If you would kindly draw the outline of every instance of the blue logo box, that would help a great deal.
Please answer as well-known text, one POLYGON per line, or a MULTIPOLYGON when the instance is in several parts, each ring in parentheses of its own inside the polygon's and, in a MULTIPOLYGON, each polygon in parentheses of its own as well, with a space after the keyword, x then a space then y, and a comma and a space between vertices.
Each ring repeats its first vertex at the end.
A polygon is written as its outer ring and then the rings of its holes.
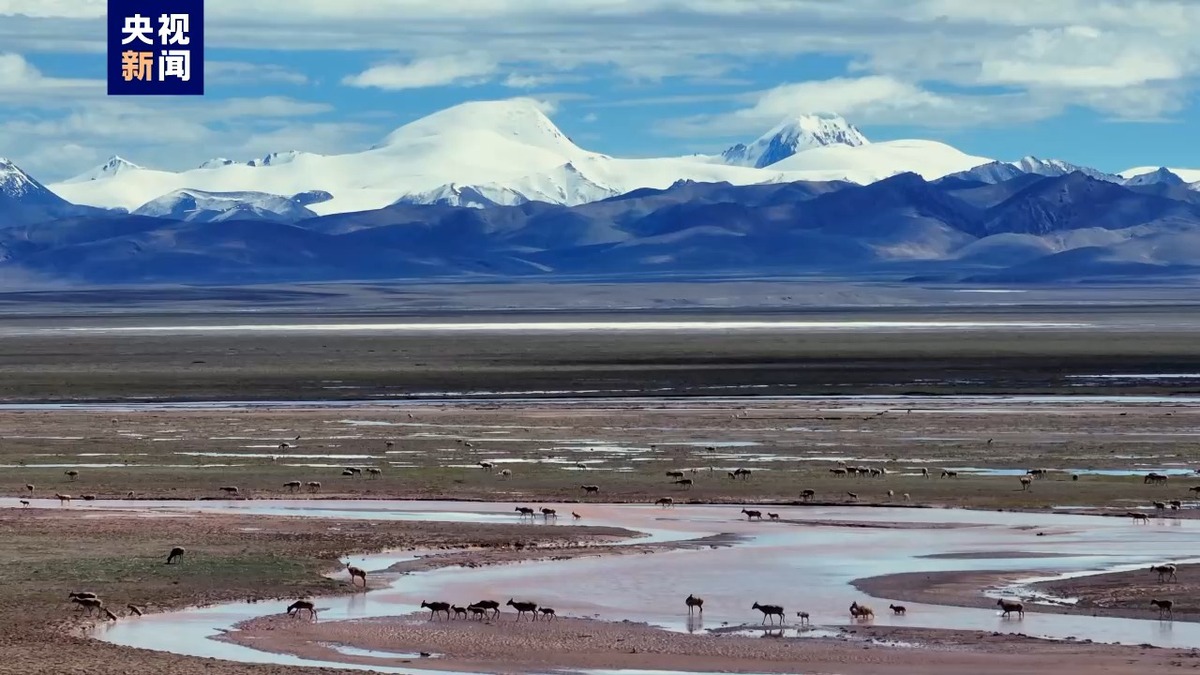
POLYGON ((108 0, 107 31, 108 95, 204 95, 204 27, 203 0, 108 0))

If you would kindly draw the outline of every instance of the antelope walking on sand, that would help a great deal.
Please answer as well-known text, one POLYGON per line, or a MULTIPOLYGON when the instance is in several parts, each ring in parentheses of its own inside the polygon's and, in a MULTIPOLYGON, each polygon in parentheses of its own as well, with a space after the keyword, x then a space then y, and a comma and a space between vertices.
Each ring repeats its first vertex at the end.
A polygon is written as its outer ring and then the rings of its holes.
POLYGON ((430 602, 422 601, 421 607, 429 609, 431 613, 430 621, 435 618, 436 614, 444 612, 447 619, 450 619, 450 603, 442 602, 430 602))
POLYGON ((516 619, 519 621, 521 616, 526 613, 532 613, 537 611, 538 607, 537 603, 529 602, 517 602, 510 598, 506 605, 514 607, 518 612, 516 619))
POLYGON ((1165 580, 1177 580, 1176 572, 1178 568, 1173 564, 1166 564, 1162 565, 1156 565, 1149 567, 1150 571, 1157 573, 1159 582, 1161 583, 1165 580))
POLYGON ((1020 476, 1021 487, 1022 491, 1027 491, 1030 489, 1033 479, 1030 475, 1020 476))
POLYGON ((499 608, 501 604, 497 601, 493 600, 481 600, 469 606, 468 609, 477 608, 484 610, 485 612, 489 610, 493 612, 493 617, 498 616, 500 612, 499 608))
POLYGON ((71 601, 77 604, 82 609, 86 609, 89 615, 93 613, 93 611, 104 609, 104 602, 97 597, 93 596, 91 597, 76 597, 71 599, 71 601))

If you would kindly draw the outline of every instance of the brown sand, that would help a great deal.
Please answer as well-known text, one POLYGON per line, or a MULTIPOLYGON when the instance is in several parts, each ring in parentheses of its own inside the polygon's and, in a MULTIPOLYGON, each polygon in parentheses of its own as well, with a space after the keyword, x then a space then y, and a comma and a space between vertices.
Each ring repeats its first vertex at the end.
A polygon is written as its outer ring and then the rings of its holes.
MULTIPOLYGON (((1035 583, 1031 587, 1060 597, 1080 599, 1076 604, 1056 605, 1026 603, 1026 610, 1035 612, 1144 619, 1156 619, 1160 613, 1148 603, 1149 598, 1169 599, 1174 602, 1174 620, 1179 621, 1200 621, 1200 583, 1194 579, 1200 565, 1186 565, 1179 568, 1179 582, 1159 583, 1157 575, 1149 569, 1087 576, 1067 580, 1035 583)), ((852 585, 871 596, 891 598, 902 601, 967 607, 994 608, 996 601, 983 595, 984 589, 1011 584, 1025 578, 1040 576, 1038 572, 953 571, 949 572, 922 572, 887 575, 857 580, 852 585)))
POLYGON ((560 618, 554 621, 517 622, 511 612, 494 621, 429 620, 429 614, 353 621, 314 622, 280 614, 253 620, 222 638, 238 644, 315 659, 342 659, 362 664, 391 665, 409 663, 422 668, 501 673, 528 673, 557 668, 638 669, 687 670, 709 672, 747 672, 872 674, 1049 673, 1163 673, 1172 671, 1175 662, 1200 665, 1200 652, 1051 642, 1015 636, 973 632, 861 628, 849 639, 748 637, 740 635, 693 635, 669 632, 630 622, 613 623, 587 619, 560 618), (405 653, 427 652, 435 657, 427 658, 350 657, 339 653, 332 645, 405 653), (870 643, 870 638, 920 643, 921 647, 893 647, 870 643))

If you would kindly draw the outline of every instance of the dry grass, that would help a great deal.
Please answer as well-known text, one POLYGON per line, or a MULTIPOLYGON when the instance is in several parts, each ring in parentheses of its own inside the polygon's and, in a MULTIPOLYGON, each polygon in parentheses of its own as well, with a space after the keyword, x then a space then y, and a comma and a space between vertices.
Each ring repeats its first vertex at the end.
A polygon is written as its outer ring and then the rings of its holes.
POLYGON ((899 409, 878 416, 876 404, 817 402, 763 404, 747 410, 698 403, 689 410, 624 407, 413 408, 261 411, 81 412, 0 412, 0 433, 9 439, 0 450, 0 494, 24 496, 26 482, 37 485, 35 496, 52 497, 55 491, 106 498, 224 499, 220 486, 237 485, 242 498, 436 498, 508 501, 577 501, 644 502, 671 495, 677 502, 797 501, 803 489, 816 490, 816 503, 848 503, 847 490, 860 494, 860 504, 958 505, 988 508, 1048 508, 1054 505, 1144 507, 1152 500, 1189 499, 1186 487, 1200 482, 1176 476, 1167 487, 1144 485, 1139 476, 1082 475, 1077 482, 1061 470, 1023 492, 1016 476, 988 477, 961 471, 956 479, 938 479, 942 467, 1129 469, 1200 466, 1200 450, 1193 442, 1200 409, 1155 405, 1072 405, 1036 406, 995 402, 968 404, 937 400, 918 402, 912 414, 899 409), (830 473, 837 460, 889 470, 885 478, 838 478, 830 473), (294 493, 283 486, 290 481, 321 481, 321 494, 294 493), (690 491, 673 484, 665 471, 683 469, 696 483, 690 491), (348 467, 380 467, 381 477, 340 475, 348 467), (740 466, 753 470, 749 480, 730 479, 726 472, 740 466), (580 484, 599 484, 600 495, 586 496, 580 484), (258 455, 237 457, 200 456, 194 453, 258 455), (80 471, 74 482, 63 473, 70 467, 80 471), (496 475, 502 467, 513 471, 510 479, 496 475), (923 466, 932 472, 929 480, 917 475, 923 466), (494 462, 492 470, 479 468, 478 462, 494 462))

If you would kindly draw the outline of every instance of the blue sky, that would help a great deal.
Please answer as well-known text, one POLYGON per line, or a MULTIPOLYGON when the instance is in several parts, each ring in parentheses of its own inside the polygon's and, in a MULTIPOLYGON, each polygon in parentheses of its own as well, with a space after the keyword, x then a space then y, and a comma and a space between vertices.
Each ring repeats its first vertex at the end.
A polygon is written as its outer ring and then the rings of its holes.
POLYGON ((46 182, 66 178, 117 154, 144 165, 179 170, 217 155, 243 159, 289 148, 329 153, 365 149, 403 123, 463 101, 527 96, 543 102, 552 119, 581 146, 615 156, 649 156, 719 151, 735 141, 750 141, 789 114, 840 112, 873 140, 913 137, 945 141, 971 154, 1007 160, 1037 154, 1115 171, 1142 165, 1200 168, 1200 118, 1195 93, 1200 65, 1200 2, 1185 0, 1017 0, 970 2, 963 0, 539 0, 207 0, 207 95, 199 99, 110 98, 104 94, 104 0, 0 0, 0 152, 46 182))

